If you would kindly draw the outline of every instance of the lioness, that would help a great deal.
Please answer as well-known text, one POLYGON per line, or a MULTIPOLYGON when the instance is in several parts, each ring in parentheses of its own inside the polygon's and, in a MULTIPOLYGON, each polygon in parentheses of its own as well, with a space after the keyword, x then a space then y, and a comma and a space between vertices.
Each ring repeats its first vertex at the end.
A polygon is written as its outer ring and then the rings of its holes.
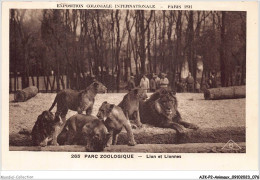
POLYGON ((64 123, 66 119, 66 115, 69 109, 76 111, 80 114, 84 111, 86 111, 86 114, 89 115, 92 113, 93 106, 95 99, 96 94, 99 93, 105 93, 107 89, 106 88, 103 84, 97 81, 95 81, 89 86, 84 90, 80 91, 78 91, 70 89, 66 89, 59 92, 58 92, 52 105, 49 110, 50 112, 54 107, 57 102, 57 110, 55 114, 56 115, 60 115, 63 121, 64 123))
POLYGON ((108 140, 111 136, 108 132, 104 122, 98 119, 94 116, 90 115, 76 114, 69 118, 66 122, 66 123, 58 137, 58 143, 62 145, 86 145, 86 150, 91 152, 94 151, 94 152, 103 151, 107 144, 108 140))
POLYGON ((124 114, 124 113, 120 107, 113 104, 110 104, 105 101, 106 102, 103 102, 97 114, 97 117, 100 119, 104 120, 106 126, 110 134, 111 133, 113 136, 113 140, 111 136, 107 144, 107 146, 110 146, 111 144, 116 145, 117 143, 118 134, 120 133, 123 127, 126 129, 129 140, 128 145, 134 146, 136 144, 132 130, 130 122, 126 117, 124 114))
POLYGON ((145 91, 146 90, 144 90, 140 88, 135 88, 125 95, 123 99, 118 105, 120 107, 121 107, 127 119, 129 120, 130 117, 134 115, 135 117, 135 121, 138 127, 142 127, 142 124, 140 120, 139 109, 139 105, 140 101, 144 100, 148 97, 145 91))
POLYGON ((51 144, 55 145, 59 145, 57 143, 57 140, 54 132, 55 132, 56 127, 60 125, 58 124, 61 123, 61 118, 57 116, 54 116, 53 113, 52 113, 48 111, 43 111, 41 115, 38 116, 37 121, 36 121, 31 133, 33 145, 38 146, 47 146, 49 141, 51 141, 51 144))
POLYGON ((194 125, 194 124, 183 121, 179 112, 177 109, 177 100, 175 94, 176 93, 166 89, 162 89, 157 92, 154 93, 147 101, 143 103, 141 108, 140 109, 141 122, 143 123, 147 123, 158 127, 175 129, 178 133, 183 134, 185 131, 184 127, 187 128, 194 129, 198 129, 198 126, 194 125))

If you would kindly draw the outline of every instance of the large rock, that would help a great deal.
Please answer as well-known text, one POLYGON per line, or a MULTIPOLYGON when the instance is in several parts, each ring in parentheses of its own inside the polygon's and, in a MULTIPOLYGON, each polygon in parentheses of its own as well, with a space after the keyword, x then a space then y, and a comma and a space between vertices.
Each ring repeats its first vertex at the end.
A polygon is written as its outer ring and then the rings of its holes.
MULTIPOLYGON (((191 143, 220 143, 220 142, 224 143, 230 141, 228 140, 232 140, 236 142, 245 142, 245 127, 230 127, 208 128, 204 128, 196 130, 186 129, 187 130, 185 134, 183 135, 178 135, 175 130, 171 129, 151 127, 147 127, 145 126, 144 128, 140 129, 134 131, 134 135, 135 139, 138 144, 168 144, 191 143)), ((127 135, 125 132, 121 132, 118 138, 118 144, 127 144, 127 135)))
MULTIPOLYGON (((193 130, 187 129, 186 133, 181 136, 177 134, 175 130, 166 128, 160 128, 144 125, 144 127, 140 129, 134 129, 133 131, 135 139, 138 144, 170 144, 193 143, 225 143, 231 140, 238 142, 245 142, 245 127, 229 127, 207 128, 202 128, 197 130, 193 130)), ((9 136, 10 141, 9 142, 11 146, 32 146, 30 136, 22 134, 12 134, 9 136)), ((124 129, 119 135, 118 140, 118 144, 125 145, 128 141, 127 135, 124 129)))

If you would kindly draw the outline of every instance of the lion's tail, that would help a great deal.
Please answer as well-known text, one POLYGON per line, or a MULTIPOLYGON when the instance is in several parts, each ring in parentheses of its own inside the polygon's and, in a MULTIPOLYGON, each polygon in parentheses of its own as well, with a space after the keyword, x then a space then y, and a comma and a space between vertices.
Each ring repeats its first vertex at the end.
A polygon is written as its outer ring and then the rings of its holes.
POLYGON ((49 111, 51 111, 53 109, 57 102, 57 96, 56 96, 54 101, 50 108, 49 107, 49 111))

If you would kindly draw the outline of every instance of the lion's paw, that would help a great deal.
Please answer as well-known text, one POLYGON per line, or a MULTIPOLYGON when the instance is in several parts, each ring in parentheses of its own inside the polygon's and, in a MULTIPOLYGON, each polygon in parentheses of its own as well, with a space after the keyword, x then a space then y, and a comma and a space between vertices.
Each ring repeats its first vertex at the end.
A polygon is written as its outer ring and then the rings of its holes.
POLYGON ((200 127, 196 125, 192 125, 190 128, 194 130, 198 130, 199 128, 200 127))
POLYGON ((127 145, 131 146, 135 146, 137 143, 135 141, 131 141, 127 143, 129 144, 127 145))
POLYGON ((179 129, 177 132, 181 135, 187 134, 185 133, 188 131, 183 128, 179 129))
POLYGON ((132 129, 137 129, 138 128, 137 125, 133 124, 131 126, 132 129))
POLYGON ((108 143, 107 142, 106 147, 110 147, 111 145, 111 143, 108 143))
POLYGON ((39 146, 43 147, 47 146, 47 143, 45 142, 43 142, 39 144, 41 145, 39 146))
POLYGON ((142 123, 138 123, 137 126, 138 128, 142 128, 143 126, 143 124, 142 123))
POLYGON ((51 145, 55 146, 59 146, 59 145, 56 141, 55 144, 52 140, 51 145))

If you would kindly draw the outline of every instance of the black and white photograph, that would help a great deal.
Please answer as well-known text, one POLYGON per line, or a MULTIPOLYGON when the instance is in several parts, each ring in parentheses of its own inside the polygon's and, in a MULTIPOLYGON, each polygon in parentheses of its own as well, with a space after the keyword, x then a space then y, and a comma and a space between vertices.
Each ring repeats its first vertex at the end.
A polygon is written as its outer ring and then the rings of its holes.
POLYGON ((82 147, 75 147, 75 151, 145 152, 222 153, 220 152, 241 153, 246 153, 245 138, 246 59, 246 12, 222 11, 119 10, 41 9, 10 9, 10 90, 9 136, 10 150, 32 150, 69 151, 74 150, 74 145, 82 145, 82 147))
POLYGON ((4 105, 8 107, 7 124, 8 153, 19 152, 22 157, 24 153, 38 154, 43 158, 69 152, 67 157, 71 159, 93 158, 97 155, 112 158, 135 158, 156 159, 160 158, 177 160, 189 155, 197 155, 210 154, 216 158, 222 154, 230 154, 231 158, 234 154, 247 155, 250 150, 247 136, 253 123, 257 124, 257 116, 249 116, 248 93, 254 93, 248 83, 253 71, 249 63, 256 62, 256 59, 248 58, 253 46, 248 46, 248 36, 251 43, 254 38, 247 33, 252 29, 247 25, 253 22, 248 16, 249 11, 242 8, 238 10, 193 9, 194 4, 177 5, 170 3, 164 7, 146 3, 116 4, 103 3, 91 4, 78 2, 70 3, 55 2, 54 6, 38 8, 12 7, 8 9, 9 13, 7 24, 9 49, 6 70, 9 74, 5 78, 8 82, 9 103, 4 105))

